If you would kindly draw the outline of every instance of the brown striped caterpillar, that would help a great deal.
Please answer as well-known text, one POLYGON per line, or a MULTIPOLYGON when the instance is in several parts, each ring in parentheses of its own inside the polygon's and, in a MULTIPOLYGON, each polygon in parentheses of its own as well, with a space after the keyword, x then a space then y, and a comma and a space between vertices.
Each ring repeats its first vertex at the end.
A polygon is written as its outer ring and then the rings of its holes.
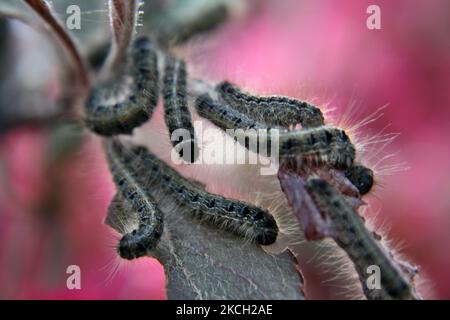
POLYGON ((195 134, 187 104, 186 81, 187 79, 185 62, 171 55, 167 55, 165 59, 165 63, 162 92, 163 94, 165 120, 169 133, 173 147, 177 150, 180 156, 187 162, 194 162, 198 157, 198 149, 195 140, 195 134), (189 132, 189 137, 183 136, 189 132), (182 133, 179 137, 177 133, 182 133), (188 147, 184 146, 188 143, 188 147))
POLYGON ((131 134, 132 130, 147 121, 151 116, 157 104, 159 92, 159 74, 157 64, 157 54, 154 49, 152 44, 148 38, 142 37, 134 41, 130 55, 130 70, 129 75, 123 77, 119 80, 110 79, 101 83, 93 88, 85 106, 86 116, 85 121, 87 126, 95 133, 105 136, 110 136, 118 134, 131 134), (127 78, 131 78, 131 88, 123 88, 127 78))
POLYGON ((161 237, 163 230, 163 216, 155 201, 148 191, 142 184, 137 176, 126 164, 120 156, 117 149, 117 143, 109 140, 105 142, 106 152, 113 178, 121 198, 130 203, 133 209, 138 215, 139 223, 138 228, 129 233, 125 234, 120 241, 117 250, 121 257, 129 260, 140 257, 145 255, 157 245, 161 237))
POLYGON ((225 104, 217 103, 208 95, 206 94, 196 98, 196 107, 199 115, 208 119, 221 129, 231 135, 241 144, 252 151, 259 152, 262 146, 266 148, 268 156, 271 153, 273 138, 277 140, 279 148, 279 153, 281 161, 296 164, 300 159, 303 166, 305 163, 318 164, 328 164, 334 167, 345 169, 352 165, 355 158, 356 152, 355 148, 344 130, 333 127, 323 126, 301 130, 273 129, 268 128, 262 123, 256 121, 225 104), (275 131, 279 135, 272 136, 275 131), (245 130, 230 130, 232 129, 247 129, 245 130))
POLYGON ((149 151, 142 147, 135 148, 131 150, 126 150, 124 146, 116 143, 116 148, 120 150, 120 156, 134 168, 142 178, 150 193, 157 199, 168 193, 175 199, 177 207, 188 209, 194 216, 201 220, 243 237, 262 245, 269 245, 275 242, 278 234, 278 228, 275 220, 270 213, 266 210, 245 202, 227 198, 207 192, 202 186, 182 176, 176 171, 168 166, 149 151))
POLYGON ((231 107, 256 120, 265 123, 268 127, 275 126, 288 127, 292 125, 301 124, 303 128, 307 128, 316 127, 324 125, 324 119, 320 109, 306 102, 282 96, 257 96, 244 92, 229 82, 225 81, 220 83, 216 86, 216 90, 223 101, 230 105, 231 107))
POLYGON ((306 182, 305 187, 322 214, 331 220, 332 236, 340 247, 344 249, 353 262, 361 281, 365 295, 370 299, 417 299, 418 297, 413 286, 403 273, 400 266, 395 263, 386 251, 379 243, 373 234, 367 231, 363 219, 345 200, 333 187, 323 180, 311 178, 306 182), (367 270, 371 266, 378 266, 381 271, 381 289, 369 289, 366 282, 367 270))

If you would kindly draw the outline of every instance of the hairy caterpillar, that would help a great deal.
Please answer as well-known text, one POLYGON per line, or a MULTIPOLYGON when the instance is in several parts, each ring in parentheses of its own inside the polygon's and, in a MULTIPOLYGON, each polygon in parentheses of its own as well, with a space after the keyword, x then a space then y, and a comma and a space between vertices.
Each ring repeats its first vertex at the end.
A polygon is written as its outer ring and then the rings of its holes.
POLYGON ((134 172, 128 167, 120 156, 117 149, 117 144, 112 141, 105 141, 105 147, 107 156, 114 181, 122 198, 130 203, 134 211, 138 213, 139 223, 138 228, 129 233, 125 234, 120 241, 117 250, 121 257, 129 260, 140 257, 145 255, 159 243, 163 230, 163 216, 155 201, 148 191, 142 184, 134 172))
POLYGON ((275 242, 278 234, 278 228, 275 220, 270 213, 266 210, 244 202, 227 198, 207 192, 202 186, 187 179, 182 176, 176 171, 165 164, 165 163, 143 147, 138 147, 131 150, 126 150, 124 146, 116 142, 114 147, 120 150, 121 156, 127 160, 145 181, 145 185, 148 186, 150 192, 157 198, 160 193, 170 193, 175 200, 178 206, 187 208, 198 218, 212 224, 262 245, 269 245, 275 242))
POLYGON ((180 129, 184 130, 183 133, 189 133, 189 139, 183 142, 184 135, 181 135, 179 140, 170 140, 175 148, 180 148, 178 151, 181 157, 188 162, 194 162, 198 157, 198 150, 195 141, 195 134, 187 104, 186 81, 187 76, 185 62, 171 55, 167 55, 165 59, 165 65, 162 90, 163 92, 164 107, 165 121, 169 131, 169 135, 171 138, 175 131, 180 129), (179 147, 181 143, 183 144, 189 144, 190 148, 179 147), (184 153, 188 148, 188 152, 185 155, 184 153))
POLYGON ((122 93, 123 97, 117 99, 118 92, 123 91, 124 82, 128 77, 124 77, 119 80, 110 79, 101 83, 92 89, 91 93, 86 103, 86 116, 85 121, 88 127, 94 132, 101 135, 108 136, 119 134, 130 134, 135 127, 139 126, 150 118, 157 104, 159 92, 159 74, 157 64, 157 54, 154 49, 152 44, 148 38, 142 37, 135 40, 131 49, 130 58, 130 70, 128 75, 132 80, 131 88, 126 89, 127 93, 122 93))
POLYGON ((236 129, 240 128, 245 129, 264 129, 268 127, 264 123, 256 121, 252 118, 234 109, 227 104, 218 102, 214 100, 207 94, 198 96, 195 102, 196 109, 200 116, 204 117, 223 130, 230 129, 236 129))
POLYGON ((229 82, 225 81, 220 83, 216 86, 216 90, 223 101, 230 105, 231 107, 256 120, 264 123, 268 126, 276 126, 287 127, 300 123, 303 128, 307 128, 316 127, 324 125, 324 118, 320 109, 308 103, 291 98, 280 96, 257 96, 244 92, 229 82))
POLYGON ((308 163, 316 164, 325 163, 337 168, 347 168, 352 165, 356 155, 356 150, 344 130, 335 127, 323 126, 301 130, 290 131, 290 130, 277 128, 271 129, 234 109, 228 105, 216 103, 208 94, 199 96, 196 100, 196 107, 199 115, 208 119, 221 129, 225 131, 229 129, 247 129, 245 130, 233 130, 234 139, 252 151, 259 152, 261 146, 265 146, 270 156, 270 150, 272 134, 276 129, 279 146, 279 154, 282 161, 294 163, 299 160, 308 163), (257 142, 253 144, 248 141, 257 142))
POLYGON ((313 178, 308 180, 305 185, 308 192, 311 196, 318 207, 322 214, 330 218, 332 222, 332 231, 333 237, 338 245, 345 250, 353 262, 358 273, 363 287, 364 292, 369 299, 416 299, 417 297, 413 287, 405 277, 402 272, 400 266, 394 264, 390 256, 382 247, 372 233, 369 233, 365 227, 363 218, 355 211, 333 187, 323 180, 313 178), (368 289, 366 281, 368 266, 378 266, 381 271, 381 289, 368 289))

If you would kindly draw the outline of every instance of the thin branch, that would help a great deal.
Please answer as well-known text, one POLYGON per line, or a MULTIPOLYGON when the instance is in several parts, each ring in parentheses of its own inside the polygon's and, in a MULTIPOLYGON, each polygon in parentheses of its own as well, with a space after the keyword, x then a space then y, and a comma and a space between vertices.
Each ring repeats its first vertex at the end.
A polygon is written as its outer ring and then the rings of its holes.
POLYGON ((86 61, 81 55, 75 43, 75 42, 69 34, 64 28, 60 21, 55 17, 49 4, 44 0, 22 0, 26 3, 41 17, 66 49, 73 63, 73 67, 78 78, 78 82, 83 89, 89 89, 90 83, 86 61))
POLYGON ((137 5, 136 0, 110 0, 109 5, 111 28, 113 35, 113 45, 107 60, 104 71, 108 73, 116 70, 123 66, 128 49, 134 35, 136 23, 137 5))
POLYGON ((18 12, 0 10, 0 17, 2 17, 8 19, 20 21, 22 23, 30 27, 35 30, 44 34, 50 35, 50 32, 34 19, 31 17, 18 12))
MULTIPOLYGON (((63 115, 71 115, 71 109, 60 108, 52 101, 49 105, 49 101, 41 103, 37 105, 30 105, 23 96, 19 100, 19 106, 15 102, 15 107, 9 108, 11 112, 10 114, 4 112, 2 121, 0 121, 0 132, 8 129, 25 123, 33 123, 41 125, 48 125, 63 115), (20 107, 22 101, 23 108, 20 107)), ((17 21, 26 25, 49 39, 53 44, 55 39, 52 29, 47 28, 45 24, 37 16, 14 10, 2 10, 0 12, 0 17, 17 21)), ((13 99, 16 89, 20 90, 24 89, 20 85, 20 79, 16 79, 12 87, 8 86, 4 88, 8 94, 2 98, 4 103, 8 104, 9 99, 13 99)), ((64 101, 72 101, 77 102, 80 96, 79 91, 75 90, 69 97, 73 100, 64 99, 64 101)), ((56 53, 62 62, 65 58, 65 50, 61 50, 60 46, 56 46, 56 53)), ((76 70, 71 70, 71 72, 76 72, 76 70)))

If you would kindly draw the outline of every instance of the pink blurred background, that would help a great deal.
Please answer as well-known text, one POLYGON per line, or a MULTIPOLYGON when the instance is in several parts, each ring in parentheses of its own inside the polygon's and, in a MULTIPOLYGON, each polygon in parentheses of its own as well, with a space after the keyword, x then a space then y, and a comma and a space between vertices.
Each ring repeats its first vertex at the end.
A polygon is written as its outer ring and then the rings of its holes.
MULTIPOLYGON (((406 163, 409 169, 385 177, 372 200, 380 207, 377 220, 389 226, 388 234, 394 243, 401 243, 405 255, 413 262, 421 266, 421 277, 427 279, 425 298, 450 299, 450 148, 446 147, 450 132, 450 4, 447 0, 349 1, 321 0, 317 1, 257 1, 256 10, 236 19, 219 30, 206 45, 191 50, 192 62, 208 77, 214 79, 228 79, 262 93, 280 93, 329 104, 340 112, 355 101, 359 107, 355 122, 387 104, 383 117, 369 126, 366 130, 376 132, 391 124, 387 131, 402 133, 388 148, 386 153, 397 152, 394 163, 406 163), (381 30, 369 30, 366 26, 367 8, 372 3, 381 7, 381 30)), ((163 269, 158 262, 150 258, 132 262, 119 262, 113 248, 116 237, 102 222, 114 190, 97 138, 89 137, 82 149, 59 166, 46 167, 48 143, 45 128, 22 126, 0 135, 0 298, 115 299, 161 299, 165 298, 163 269), (66 286, 66 267, 72 264, 80 266, 82 273, 82 290, 68 290, 66 286), (46 197, 59 196, 58 210, 46 207, 46 197)), ((317 289, 311 289, 311 298, 333 298, 319 281, 317 289)))

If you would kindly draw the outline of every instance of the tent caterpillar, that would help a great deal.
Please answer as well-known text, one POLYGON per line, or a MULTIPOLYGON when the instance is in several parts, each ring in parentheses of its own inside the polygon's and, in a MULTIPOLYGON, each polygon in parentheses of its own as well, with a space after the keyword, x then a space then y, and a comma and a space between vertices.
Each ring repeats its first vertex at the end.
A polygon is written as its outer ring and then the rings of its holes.
POLYGON ((264 123, 256 121, 248 116, 239 111, 234 109, 227 104, 218 102, 214 100, 207 94, 198 96, 195 103, 196 109, 200 116, 204 117, 223 130, 230 129, 239 129, 237 128, 247 129, 251 128, 258 129, 264 129, 268 127, 264 123))
POLYGON ((233 84, 224 80, 216 86, 216 90, 223 101, 227 103, 233 108, 251 117, 256 120, 264 123, 268 126, 276 126, 287 127, 300 123, 303 128, 307 128, 316 127, 324 125, 324 118, 320 109, 306 102, 283 96, 260 96, 252 95, 243 91, 233 84))
POLYGON ((306 182, 305 187, 322 213, 331 219, 333 227, 333 237, 338 245, 345 250, 353 262, 358 273, 366 296, 370 299, 417 299, 413 286, 408 281, 403 274, 400 267, 394 264, 389 254, 378 242, 372 233, 368 232, 365 227, 363 218, 355 211, 333 187, 325 181, 313 178, 306 182), (372 265, 377 265, 381 270, 381 289, 368 289, 366 282, 366 269, 372 265))
POLYGON ((95 133, 105 136, 110 136, 118 134, 130 134, 135 127, 139 126, 148 120, 151 116, 157 104, 159 92, 159 77, 157 63, 157 54, 153 48, 152 44, 148 38, 142 37, 134 41, 130 54, 130 69, 129 74, 133 83, 127 94, 117 102, 111 103, 118 91, 123 90, 124 82, 127 77, 123 77, 119 80, 108 80, 94 87, 86 103, 86 116, 85 121, 88 127, 95 133))
POLYGON ((182 129, 189 132, 189 140, 183 141, 183 135, 177 140, 170 139, 174 148, 180 148, 178 151, 181 157, 188 162, 194 162, 198 157, 198 149, 195 140, 195 134, 187 104, 186 81, 187 76, 185 62, 171 55, 167 55, 165 59, 165 63, 162 92, 163 94, 165 121, 171 138, 175 130, 182 129), (190 148, 179 147, 181 143, 190 145, 190 148), (187 149, 187 154, 183 154, 187 149))
POLYGON ((209 95, 205 94, 196 99, 196 107, 199 115, 209 120, 221 129, 230 134, 231 132, 227 129, 247 129, 245 130, 232 130, 233 138, 247 148, 254 152, 259 152, 261 146, 265 146, 270 156, 271 141, 273 130, 277 130, 278 135, 279 151, 280 159, 285 162, 296 165, 298 160, 308 163, 317 164, 325 163, 337 168, 346 168, 352 165, 356 155, 356 151, 345 131, 335 127, 323 126, 301 130, 290 130, 283 128, 268 128, 262 123, 258 122, 234 109, 228 105, 215 102, 209 95), (256 141, 256 143, 249 143, 249 141, 256 141))
POLYGON ((115 147, 121 150, 122 157, 129 159, 136 171, 139 171, 150 191, 157 198, 158 193, 170 194, 175 200, 178 206, 188 208, 191 213, 198 218, 235 234, 256 242, 262 245, 269 245, 275 242, 278 234, 278 228, 275 220, 267 210, 257 207, 251 204, 210 193, 197 183, 185 178, 176 171, 168 166, 149 151, 142 147, 138 147, 131 150, 125 150, 125 147, 116 143, 115 147))
POLYGON ((163 216, 154 199, 142 184, 135 174, 125 163, 120 157, 113 141, 106 141, 105 146, 107 157, 115 184, 122 198, 130 203, 134 211, 138 213, 139 224, 138 228, 129 233, 124 234, 118 245, 117 251, 122 258, 129 260, 140 257, 145 255, 158 244, 163 231, 163 216))

